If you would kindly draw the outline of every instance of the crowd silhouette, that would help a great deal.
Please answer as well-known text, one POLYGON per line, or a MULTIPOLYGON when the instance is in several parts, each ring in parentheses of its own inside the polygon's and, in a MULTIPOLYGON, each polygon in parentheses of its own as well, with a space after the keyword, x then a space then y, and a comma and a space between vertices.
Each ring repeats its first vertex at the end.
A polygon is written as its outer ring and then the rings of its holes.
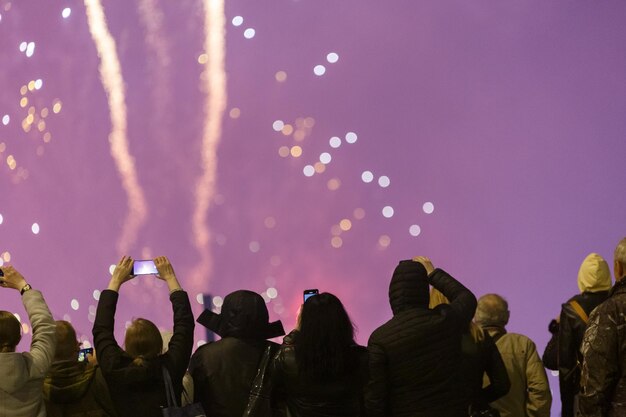
POLYGON ((558 370, 562 416, 599 417, 626 416, 626 238, 619 241, 614 254, 614 285, 608 263, 595 252, 584 258, 578 274, 579 293, 567 300, 549 327, 552 337, 541 358, 532 339, 506 330, 510 315, 505 297, 490 293, 478 298, 459 281, 421 255, 398 263, 389 286, 389 302, 394 315, 371 334, 366 348, 355 343, 353 322, 340 300, 328 291, 313 295, 303 302, 295 328, 287 336, 280 321, 270 322, 266 305, 260 294, 242 289, 226 296, 219 314, 206 309, 196 321, 221 337, 218 341, 207 343, 193 352, 195 323, 187 293, 183 290, 167 257, 154 258, 155 275, 168 285, 174 327, 166 339, 149 319, 135 318, 125 332, 123 348, 114 337, 115 313, 121 287, 134 277, 132 258, 125 256, 115 267, 108 286, 100 295, 93 327, 94 352, 83 352, 71 322, 54 320, 43 297, 11 264, 0 267, 0 287, 19 291, 33 332, 29 352, 17 352, 22 326, 13 313, 0 310, 0 416, 18 417, 73 416, 114 416, 125 417, 190 416, 229 417, 252 416, 307 417, 457 417, 478 416, 549 417, 552 399, 545 368, 558 370), (269 340, 285 335, 281 345, 269 340))

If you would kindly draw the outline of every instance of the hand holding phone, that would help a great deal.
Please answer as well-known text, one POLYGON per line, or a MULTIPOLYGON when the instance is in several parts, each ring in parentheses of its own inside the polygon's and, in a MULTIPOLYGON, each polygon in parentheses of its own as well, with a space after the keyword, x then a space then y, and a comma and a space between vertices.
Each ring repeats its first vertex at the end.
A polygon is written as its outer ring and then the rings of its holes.
POLYGON ((133 275, 148 275, 153 274, 155 275, 159 273, 153 260, 135 260, 133 267, 133 275))
POLYGON ((93 355, 93 351, 94 351, 93 347, 89 348, 81 349, 79 351, 78 357, 78 361, 81 362, 88 362, 88 355, 93 355))
POLYGON ((311 297, 319 294, 319 290, 317 289, 308 289, 303 291, 303 302, 305 302, 311 297))

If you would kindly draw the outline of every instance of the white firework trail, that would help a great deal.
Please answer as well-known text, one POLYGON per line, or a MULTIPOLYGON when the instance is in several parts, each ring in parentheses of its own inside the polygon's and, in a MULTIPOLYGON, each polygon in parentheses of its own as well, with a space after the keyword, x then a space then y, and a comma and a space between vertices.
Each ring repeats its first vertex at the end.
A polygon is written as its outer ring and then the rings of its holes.
MULTIPOLYGON (((169 45, 166 38, 163 35, 163 24, 164 16, 162 11, 159 7, 157 0, 138 0, 137 4, 139 16, 146 33, 145 39, 148 49, 152 52, 150 70, 153 75, 154 79, 153 85, 157 87, 152 90, 154 98, 155 112, 155 120, 162 122, 166 116, 166 110, 169 94, 169 70, 171 59, 169 55, 169 45)), ((158 130, 164 132, 163 128, 158 130)))
POLYGON ((204 64, 201 89, 206 93, 206 101, 204 107, 204 123, 202 141, 202 174, 198 180, 195 191, 196 203, 193 218, 194 241, 200 256, 200 260, 192 274, 192 284, 197 289, 206 288, 213 267, 210 249, 210 240, 211 234, 207 218, 210 206, 215 193, 217 169, 217 151, 222 131, 222 120, 226 107, 227 98, 226 89, 225 54, 225 28, 226 20, 224 12, 224 0, 203 0, 205 37, 204 48, 208 56, 208 61, 204 64))
POLYGON ((89 29, 95 44, 100 60, 99 69, 102 83, 107 95, 111 121, 111 131, 109 135, 111 154, 118 170, 128 202, 128 211, 118 243, 117 248, 121 254, 127 254, 136 240, 138 232, 145 221, 147 216, 147 207, 143 191, 139 183, 134 161, 129 151, 127 136, 127 110, 125 100, 125 90, 121 67, 114 40, 108 29, 105 15, 100 0, 84 0, 88 22, 89 29))

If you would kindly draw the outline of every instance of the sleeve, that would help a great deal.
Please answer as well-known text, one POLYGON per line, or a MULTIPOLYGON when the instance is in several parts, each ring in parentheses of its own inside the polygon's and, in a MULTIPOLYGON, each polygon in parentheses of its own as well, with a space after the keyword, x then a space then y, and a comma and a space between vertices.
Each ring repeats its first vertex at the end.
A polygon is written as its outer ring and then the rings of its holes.
POLYGON ((528 417, 550 417, 550 413, 552 398, 548 380, 545 370, 537 352, 534 342, 528 338, 526 350, 526 364, 527 394, 526 407, 528 417))
POLYGON ((194 318, 188 296, 185 291, 176 291, 170 294, 170 300, 172 304, 174 325, 173 330, 173 335, 169 342, 168 349, 165 355, 169 370, 172 375, 173 380, 181 381, 188 366, 193 347, 194 318))
POLYGON ((473 317, 477 306, 477 301, 473 293, 458 281, 441 269, 437 268, 429 275, 429 283, 450 300, 449 308, 462 326, 467 326, 473 317))
POLYGON ((24 293, 22 300, 30 321, 32 328, 32 339, 30 349, 30 353, 33 363, 30 372, 31 378, 43 378, 47 373, 54 358, 56 347, 56 324, 40 291, 34 290, 29 290, 24 293))
POLYGON ((607 311, 609 300, 592 313, 583 341, 582 347, 584 360, 582 368, 581 385, 581 391, 579 397, 579 416, 584 417, 603 417, 607 416, 606 408, 610 401, 610 397, 616 386, 619 373, 619 362, 617 348, 618 344, 616 322, 607 311))
POLYGON ((558 357, 559 385, 562 405, 562 409, 565 413, 564 417, 569 417, 573 415, 574 405, 574 397, 577 392, 575 388, 579 383, 577 376, 577 352, 580 347, 576 344, 575 329, 574 330, 575 323, 574 319, 568 312, 568 307, 566 304, 562 306, 558 337, 558 357))
POLYGON ((365 389, 365 408, 367 417, 385 417, 388 415, 387 411, 388 393, 387 391, 389 382, 388 378, 386 354, 381 346, 373 342, 371 338, 368 344, 369 364, 369 380, 365 389))
POLYGON ((509 392, 510 386, 510 382, 507 371, 501 356, 493 340, 489 335, 485 333, 484 345, 487 354, 485 372, 489 378, 490 385, 482 389, 481 394, 481 400, 484 405, 495 401, 509 392))
POLYGON ((94 325, 92 330, 98 363, 104 375, 115 369, 119 366, 123 351, 119 346, 114 336, 114 318, 116 310, 116 306, 119 296, 117 292, 108 289, 101 292, 100 298, 98 303, 94 325))

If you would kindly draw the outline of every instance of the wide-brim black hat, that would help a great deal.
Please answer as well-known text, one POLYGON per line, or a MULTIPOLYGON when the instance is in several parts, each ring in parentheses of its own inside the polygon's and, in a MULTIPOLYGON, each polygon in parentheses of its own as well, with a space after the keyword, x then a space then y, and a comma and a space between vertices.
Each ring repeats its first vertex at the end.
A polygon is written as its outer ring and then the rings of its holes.
POLYGON ((244 290, 240 290, 227 295, 224 300, 221 311, 219 314, 207 309, 203 311, 196 321, 200 324, 222 337, 233 337, 253 339, 269 339, 284 335, 285 333, 283 326, 280 320, 269 323, 269 316, 265 302, 261 296, 255 292, 244 290))

